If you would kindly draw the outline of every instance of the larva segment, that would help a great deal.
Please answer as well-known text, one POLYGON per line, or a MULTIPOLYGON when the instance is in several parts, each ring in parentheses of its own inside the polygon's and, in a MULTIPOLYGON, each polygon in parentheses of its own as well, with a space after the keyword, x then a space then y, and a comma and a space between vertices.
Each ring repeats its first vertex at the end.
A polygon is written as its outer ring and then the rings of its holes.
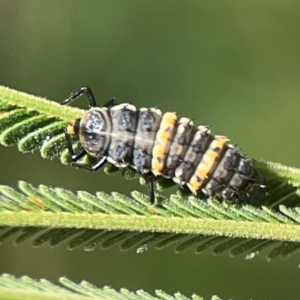
POLYGON ((168 177, 173 177, 175 172, 176 167, 181 163, 186 151, 192 140, 195 128, 191 119, 185 118, 181 118, 178 123, 174 137, 170 147, 165 166, 163 174, 168 177))
POLYGON ((210 179, 205 185, 202 189, 203 192, 210 197, 217 195, 221 196, 223 199, 227 199, 233 196, 234 193, 232 188, 229 184, 239 163, 241 157, 236 148, 232 145, 226 145, 225 149, 224 154, 215 170, 214 171, 210 179))
POLYGON ((133 150, 134 140, 138 116, 136 107, 132 105, 128 104, 121 104, 116 106, 115 106, 110 109, 110 114, 112 125, 111 137, 111 141, 108 153, 108 160, 117 166, 122 168, 128 166, 131 162, 133 150))
POLYGON ((197 167, 203 155, 209 146, 213 138, 211 134, 210 128, 206 126, 198 126, 192 138, 192 140, 179 166, 176 168, 175 173, 173 180, 181 186, 185 185, 190 179, 197 167))
POLYGON ((151 170, 152 152, 154 145, 155 137, 161 123, 162 116, 162 112, 158 109, 152 108, 141 108, 139 111, 139 116, 136 131, 134 142, 133 158, 132 163, 132 167, 138 170, 142 173, 147 173, 151 170))
POLYGON ((208 179, 208 176, 216 162, 217 162, 220 155, 224 147, 226 142, 228 141, 227 137, 223 136, 215 136, 208 149, 203 156, 202 159, 196 169, 190 180, 187 184, 190 190, 195 194, 197 194, 197 191, 201 188, 204 183, 204 181, 208 179))
POLYGON ((261 197, 262 190, 266 190, 261 176, 254 168, 251 163, 251 160, 244 157, 239 154, 241 158, 236 169, 234 174, 229 183, 229 186, 234 188, 234 190, 238 192, 240 198, 249 198, 250 196, 258 198, 261 197))
POLYGON ((152 172, 155 176, 162 175, 165 164, 166 159, 172 139, 175 133, 176 128, 176 124, 177 118, 176 113, 168 112, 163 115, 162 120, 160 126, 156 135, 154 146, 152 152, 152 172))

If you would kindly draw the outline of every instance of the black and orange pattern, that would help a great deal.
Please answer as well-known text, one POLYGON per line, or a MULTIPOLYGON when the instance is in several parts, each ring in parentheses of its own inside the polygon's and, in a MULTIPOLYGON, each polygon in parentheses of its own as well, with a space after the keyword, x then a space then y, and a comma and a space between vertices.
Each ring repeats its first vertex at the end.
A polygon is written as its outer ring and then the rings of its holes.
POLYGON ((131 166, 141 174, 148 174, 170 178, 181 186, 187 185, 191 192, 195 194, 200 190, 206 195, 210 197, 216 196, 223 199, 234 198, 240 199, 259 198, 267 193, 263 179, 253 166, 250 160, 240 153, 236 146, 226 143, 229 141, 226 136, 213 136, 209 126, 195 126, 192 120, 188 118, 178 118, 175 112, 162 113, 158 108, 142 108, 138 109, 132 104, 124 103, 103 107, 93 107, 85 113, 82 119, 76 121, 74 126, 69 127, 68 134, 77 134, 84 151, 94 157, 105 157, 110 162, 120 168, 131 166))

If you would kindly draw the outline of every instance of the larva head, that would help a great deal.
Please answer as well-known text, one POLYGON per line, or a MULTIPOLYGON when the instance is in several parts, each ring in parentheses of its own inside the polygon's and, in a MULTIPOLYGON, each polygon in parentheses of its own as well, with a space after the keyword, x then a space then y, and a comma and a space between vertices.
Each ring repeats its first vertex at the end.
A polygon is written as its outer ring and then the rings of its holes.
POLYGON ((76 136, 78 136, 82 147, 92 156, 96 157, 100 157, 105 155, 108 149, 110 142, 111 127, 111 123, 109 115, 107 108, 101 108, 95 107, 86 112, 82 118, 75 121, 73 126, 68 127, 67 132, 71 134, 72 130, 76 136))

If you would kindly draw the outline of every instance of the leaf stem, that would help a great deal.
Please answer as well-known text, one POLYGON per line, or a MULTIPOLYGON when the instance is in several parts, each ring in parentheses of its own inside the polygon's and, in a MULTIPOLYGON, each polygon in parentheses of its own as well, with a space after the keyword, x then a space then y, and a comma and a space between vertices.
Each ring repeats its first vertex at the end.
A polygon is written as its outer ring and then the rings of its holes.
POLYGON ((84 114, 84 110, 68 106, 63 106, 56 102, 48 100, 45 98, 34 96, 23 92, 17 91, 0 85, 0 102, 9 105, 15 105, 19 107, 25 107, 29 111, 37 111, 42 114, 49 116, 53 116, 60 119, 70 122, 73 122, 76 118, 80 118, 84 114))
POLYGON ((97 229, 138 231, 183 233, 209 235, 219 235, 231 237, 239 237, 288 241, 300 241, 300 225, 282 224, 277 224, 262 222, 254 222, 226 220, 200 219, 189 217, 182 218, 178 217, 172 217, 168 218, 159 216, 141 216, 133 215, 129 216, 117 214, 113 214, 109 215, 100 213, 89 214, 85 213, 54 213, 48 212, 40 213, 18 212, 0 212, 0 226, 39 226, 37 227, 50 226, 56 228, 88 228, 97 229))

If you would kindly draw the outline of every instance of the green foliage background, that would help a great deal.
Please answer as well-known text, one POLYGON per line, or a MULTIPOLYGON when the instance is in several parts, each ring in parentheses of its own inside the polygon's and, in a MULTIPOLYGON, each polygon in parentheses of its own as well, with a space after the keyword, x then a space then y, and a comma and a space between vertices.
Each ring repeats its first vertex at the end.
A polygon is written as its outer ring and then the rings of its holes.
MULTIPOLYGON (((298 138, 299 133, 300 57, 299 29, 300 25, 300 1, 171 1, 141 1, 135 0, 113 1, 42 1, 0 0, 0 84, 33 94, 60 101, 82 85, 88 85, 92 87, 99 104, 114 96, 120 101, 129 101, 138 106, 157 106, 163 110, 177 111, 180 116, 194 117, 195 123, 213 126, 213 133, 227 135, 251 157, 262 158, 300 167, 298 138)), ((263 252, 252 260, 246 260, 242 257, 233 259, 225 255, 214 257, 208 251, 199 256, 190 251, 176 256, 170 248, 160 251, 149 251, 139 254, 132 251, 120 252, 116 247, 107 251, 84 252, 81 248, 69 253, 64 246, 33 248, 28 244, 17 248, 8 242, 0 245, 0 271, 20 276, 25 274, 34 278, 44 277, 55 282, 59 276, 65 275, 73 281, 84 279, 98 286, 108 284, 116 288, 124 286, 132 290, 142 288, 150 292, 160 287, 171 294, 179 290, 185 294, 200 293, 206 297, 216 294, 222 298, 299 299, 299 260, 296 256, 286 261, 281 260, 265 261, 263 252)), ((13 148, 0 147, 0 183, 15 187, 20 179, 36 184, 43 184, 78 190, 128 193, 133 189, 146 190, 135 181, 125 181, 118 176, 112 177, 106 176, 101 172, 93 174, 63 166, 56 160, 52 162, 41 159, 37 153, 33 155, 22 155, 13 148)), ((87 106, 83 99, 77 104, 83 108, 87 106)))

